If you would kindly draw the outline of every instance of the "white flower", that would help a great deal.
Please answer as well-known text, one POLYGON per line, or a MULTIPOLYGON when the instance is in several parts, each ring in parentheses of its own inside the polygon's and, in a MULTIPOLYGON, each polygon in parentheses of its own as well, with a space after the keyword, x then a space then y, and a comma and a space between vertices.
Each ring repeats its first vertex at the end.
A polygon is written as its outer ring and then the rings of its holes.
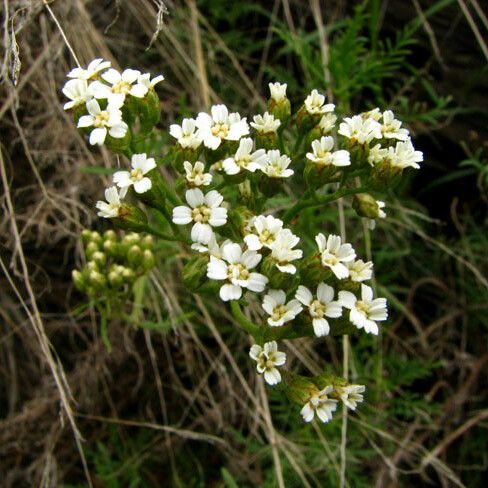
POLYGON ((339 291, 339 300, 344 307, 350 309, 349 320, 359 329, 364 329, 367 333, 378 334, 378 328, 377 321, 383 321, 387 319, 387 313, 386 298, 381 298, 373 299, 373 289, 367 285, 361 284, 361 300, 358 300, 354 294, 348 291, 339 291))
POLYGON ((305 422, 311 422, 316 414, 322 422, 326 423, 332 419, 332 413, 337 409, 337 400, 330 399, 327 395, 333 391, 333 386, 328 386, 322 390, 312 394, 309 400, 301 410, 301 414, 305 422))
POLYGON ((349 276, 348 268, 343 264, 354 260, 356 255, 354 250, 349 242, 342 244, 340 236, 334 235, 328 235, 327 241, 323 234, 319 233, 315 238, 321 257, 323 265, 330 268, 338 279, 343 279, 349 276))
POLYGON ((194 222, 191 232, 191 239, 195 242, 207 244, 212 240, 213 234, 212 227, 218 227, 226 224, 227 220, 227 209, 221 206, 224 197, 216 190, 212 190, 204 195, 200 189, 196 188, 186 191, 185 197, 189 206, 178 206, 173 209, 173 222, 178 225, 185 225, 194 222))
POLYGON ((325 104, 325 96, 321 94, 315 89, 307 97, 304 103, 306 111, 311 115, 323 114, 334 111, 335 105, 333 104, 325 104))
POLYGON ((252 122, 250 124, 258 133, 263 134, 267 134, 276 133, 278 128, 282 124, 280 120, 275 118, 271 113, 270 115, 267 111, 262 115, 255 115, 252 122))
POLYGON ((363 397, 362 393, 366 390, 364 385, 349 385, 342 387, 337 387, 337 390, 342 401, 346 407, 352 410, 356 409, 358 403, 363 402, 363 397))
POLYGON ((281 375, 276 366, 281 366, 285 364, 286 360, 286 353, 278 351, 277 343, 274 341, 264 343, 264 348, 256 344, 251 347, 249 354, 251 358, 257 362, 257 369, 258 373, 263 374, 266 382, 270 385, 278 384, 281 380, 281 375))
POLYGON ((381 126, 381 131, 384 138, 395 139, 402 141, 407 140, 409 136, 409 132, 406 128, 401 128, 402 122, 396 119, 395 118, 393 112, 390 110, 388 110, 383 113, 383 122, 381 126))
POLYGON ((295 172, 287 167, 291 164, 291 160, 288 156, 284 155, 280 155, 279 150, 269 150, 267 153, 268 159, 265 165, 261 169, 268 177, 273 178, 286 178, 292 176, 295 172))
POLYGON ((94 127, 90 134, 89 141, 91 145, 102 145, 108 133, 112 138, 123 138, 128 130, 128 126, 122 119, 122 113, 118 104, 108 104, 105 110, 101 110, 99 103, 94 98, 86 103, 86 105, 89 115, 84 115, 79 118, 77 127, 94 127))
POLYGON ((137 82, 137 84, 146 87, 146 92, 153 88, 154 88, 155 85, 164 80, 164 76, 163 75, 159 75, 151 79, 151 75, 150 73, 147 73, 139 75, 137 82))
POLYGON ((335 114, 331 113, 326 113, 328 114, 323 115, 318 125, 317 126, 319 130, 320 130, 322 134, 327 134, 332 131, 334 127, 337 120, 337 116, 335 114))
POLYGON ((416 151, 412 143, 410 137, 405 141, 401 141, 397 143, 393 152, 393 148, 389 148, 391 161, 391 165, 399 167, 403 169, 407 167, 412 167, 416 169, 420 168, 418 163, 423 161, 423 153, 420 151, 416 151))
POLYGON ((220 289, 220 296, 223 301, 238 300, 242 295, 242 288, 246 288, 255 292, 262 292, 268 282, 268 278, 261 274, 249 271, 256 267, 262 259, 261 255, 253 251, 248 250, 243 253, 240 245, 235 243, 229 243, 222 246, 222 259, 210 255, 210 261, 207 268, 207 277, 214 280, 225 280, 229 283, 224 284, 220 289))
POLYGON ((282 230, 283 224, 281 220, 270 215, 266 216, 261 215, 253 218, 250 222, 251 233, 244 237, 244 241, 249 249, 256 251, 264 247, 271 248, 275 240, 278 233, 282 230))
POLYGON ((196 121, 190 118, 186 118, 182 120, 182 125, 172 124, 169 131, 171 136, 177 139, 178 144, 183 148, 196 149, 199 147, 202 141, 196 131, 196 121))
POLYGON ((120 208, 121 208, 122 204, 121 200, 125 197, 127 190, 126 188, 121 189, 119 193, 116 186, 112 186, 105 190, 105 197, 106 201, 99 201, 96 203, 96 207, 99 211, 98 216, 106 218, 113 218, 118 217, 120 208))
POLYGON ((276 83, 269 83, 270 95, 273 100, 277 103, 279 103, 286 99, 286 95, 287 85, 286 83, 282 84, 278 82, 274 82, 276 83))
POLYGON ((211 183, 212 179, 212 175, 209 173, 205 173, 205 166, 203 162, 198 161, 193 164, 185 160, 183 164, 186 175, 187 182, 193 186, 197 187, 202 186, 207 186, 211 183))
POLYGON ((245 118, 242 119, 238 113, 228 113, 228 108, 224 105, 214 105, 211 109, 211 115, 202 112, 198 114, 196 122, 198 129, 197 135, 202 139, 205 146, 211 149, 217 149, 223 140, 237 141, 242 137, 249 134, 249 127, 245 118))
POLYGON ((351 142, 356 142, 360 144, 367 144, 374 139, 382 139, 381 126, 382 125, 371 118, 363 119, 360 115, 356 115, 351 118, 344 118, 344 122, 340 124, 338 133, 351 140, 351 142))
POLYGON ((222 163, 223 170, 230 175, 235 175, 239 173, 243 170, 254 172, 262 167, 266 163, 267 159, 266 151, 263 149, 259 149, 253 152, 253 140, 250 138, 244 138, 240 140, 239 146, 234 156, 225 159, 222 163))
MULTIPOLYGON (((377 218, 381 218, 382 219, 386 218, 386 212, 382 209, 384 209, 386 205, 385 202, 376 200, 377 208, 377 218)), ((374 219, 370 219, 368 225, 370 230, 374 230, 376 226, 376 220, 374 219)))
POLYGON ((296 267, 290 262, 299 259, 301 259, 303 255, 303 251, 299 249, 292 249, 297 245, 300 240, 300 238, 295 235, 288 229, 283 229, 278 232, 274 241, 271 245, 271 256, 276 262, 276 267, 283 273, 296 274, 296 267))
POLYGON ((334 139, 330 136, 325 136, 311 142, 313 153, 308 152, 305 157, 319 166, 325 166, 332 165, 337 167, 341 167, 351 165, 349 151, 344 150, 332 151, 334 146, 334 139))
POLYGON ((86 80, 78 79, 72 79, 67 81, 62 90, 64 95, 71 100, 63 105, 64 111, 80 105, 84 104, 92 98, 91 94, 88 91, 88 85, 86 80))
POLYGON ((271 326, 281 326, 292 320, 302 311, 302 307, 299 301, 295 299, 291 300, 286 304, 286 293, 282 290, 269 290, 263 300, 263 308, 270 317, 267 319, 267 323, 271 326))
POLYGON ((386 159, 388 157, 389 153, 388 149, 384 148, 382 148, 380 144, 376 144, 374 147, 370 148, 368 156, 368 160, 369 164, 373 166, 380 163, 386 159))
POLYGON ((101 58, 97 58, 90 62, 87 68, 85 69, 77 67, 71 70, 66 77, 79 79, 84 80, 89 80, 97 75, 101 71, 109 67, 110 67, 111 63, 109 61, 105 61, 101 58))
POLYGON ((386 160, 393 166, 402 169, 409 167, 412 167, 416 169, 420 168, 418 163, 423 161, 423 153, 420 151, 416 151, 412 143, 410 137, 405 141, 398 141, 394 147, 383 148, 378 144, 369 150, 368 161, 371 165, 379 164, 386 160))
POLYGON ((148 87, 144 84, 138 82, 141 73, 137 70, 131 69, 126 69, 121 73, 112 68, 101 74, 102 78, 108 85, 96 80, 90 85, 89 89, 95 98, 100 99, 108 99, 109 104, 116 101, 122 105, 127 95, 131 95, 138 98, 144 97, 148 91, 148 87))
POLYGON ((132 155, 131 162, 132 171, 117 171, 113 176, 113 181, 121 188, 127 188, 133 185, 135 192, 141 194, 151 189, 152 185, 151 179, 143 175, 145 175, 156 167, 156 163, 154 158, 147 158, 147 154, 144 153, 140 154, 136 154, 132 155))
POLYGON ((352 281, 357 282, 361 282, 372 278, 372 272, 373 264, 371 261, 365 262, 362 260, 359 260, 346 263, 349 271, 349 277, 352 281))
POLYGON ((334 289, 330 286, 324 283, 320 283, 317 288, 316 296, 315 298, 307 287, 300 285, 297 290, 295 298, 307 308, 311 318, 315 335, 319 337, 328 335, 330 331, 330 326, 328 322, 324 317, 333 318, 339 318, 342 314, 342 304, 338 301, 333 301, 334 295, 334 289))

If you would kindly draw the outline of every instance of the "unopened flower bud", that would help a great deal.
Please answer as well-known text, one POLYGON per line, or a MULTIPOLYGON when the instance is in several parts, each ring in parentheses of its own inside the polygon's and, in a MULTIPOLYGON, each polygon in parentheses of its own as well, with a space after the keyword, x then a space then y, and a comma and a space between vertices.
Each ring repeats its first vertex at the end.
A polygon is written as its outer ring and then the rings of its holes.
POLYGON ((159 98, 154 89, 150 89, 145 97, 137 100, 137 107, 140 123, 140 130, 142 134, 148 134, 159 121, 161 112, 159 98))
POLYGON ((94 253, 98 252, 100 249, 98 244, 92 241, 90 241, 86 247, 85 252, 87 258, 91 260, 94 253))
POLYGON ((102 237, 99 232, 95 231, 92 231, 91 233, 90 240, 91 242, 100 243, 101 243, 102 239, 102 237))
POLYGON ((91 285, 94 287, 99 289, 104 287, 106 282, 104 275, 97 271, 93 270, 89 273, 88 277, 91 285))
POLYGON ((134 195, 147 206, 160 210, 164 208, 165 204, 165 194, 162 188, 164 184, 158 171, 155 169, 144 175, 151 180, 151 188, 143 193, 138 193, 134 192, 134 195))
POLYGON ((91 257, 92 261, 93 261, 98 264, 101 265, 105 264, 107 259, 105 254, 103 252, 97 251, 93 253, 93 254, 91 257))
POLYGON ((148 271, 154 267, 155 263, 155 259, 154 255, 152 251, 148 249, 147 249, 143 251, 142 264, 145 270, 148 271))
POLYGON ((76 269, 72 271, 72 279, 75 286, 78 290, 82 292, 85 291, 86 287, 86 281, 83 274, 78 270, 77 271, 76 269))
POLYGON ((303 376, 292 373, 288 371, 283 371, 282 373, 283 385, 285 394, 291 402, 301 405, 305 404, 313 394, 319 391, 316 385, 309 379, 303 376))
POLYGON ((147 235, 142 239, 141 244, 141 246, 145 249, 152 249, 152 248, 154 244, 154 239, 151 235, 147 235))
POLYGON ((142 252, 141 248, 137 245, 133 245, 129 250, 127 254, 127 259, 129 263, 131 266, 136 267, 140 265, 142 261, 142 252))
POLYGON ((378 202, 372 195, 365 193, 359 193, 354 195, 352 205, 356 212, 358 216, 369 218, 369 219, 384 218, 386 214, 380 209, 383 207, 379 206, 384 202, 378 202))
POLYGON ((249 224, 254 215, 246 206, 240 206, 233 208, 229 209, 228 214, 228 220, 239 232, 243 237, 249 233, 249 224))
POLYGON ((103 233, 103 237, 105 240, 109 240, 111 241, 116 240, 117 236, 115 232, 111 229, 108 230, 103 233))
POLYGON ((130 282, 134 280, 135 278, 135 274, 133 270, 129 268, 121 266, 122 271, 122 275, 125 281, 130 282))
POLYGON ((89 272, 94 271, 98 271, 99 269, 98 264, 94 261, 90 261, 86 264, 85 269, 89 272))
POLYGON ((86 244, 87 243, 91 240, 91 236, 92 232, 88 229, 84 229, 81 234, 81 236, 82 242, 86 244))

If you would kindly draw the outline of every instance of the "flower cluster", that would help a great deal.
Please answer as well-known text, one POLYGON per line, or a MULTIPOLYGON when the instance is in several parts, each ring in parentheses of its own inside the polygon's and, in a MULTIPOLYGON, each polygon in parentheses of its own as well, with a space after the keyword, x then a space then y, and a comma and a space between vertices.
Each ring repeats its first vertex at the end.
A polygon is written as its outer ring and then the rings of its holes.
MULTIPOLYGON (((358 330, 377 335, 380 323, 388 318, 386 299, 376 297, 367 282, 372 279, 373 263, 359 258, 352 245, 333 233, 311 232, 300 213, 352 195, 351 206, 359 216, 372 221, 386 217, 384 202, 375 196, 392 187, 407 168, 418 168, 423 154, 414 149, 408 132, 390 110, 382 112, 378 109, 341 119, 334 106, 317 90, 312 91, 293 114, 286 84, 270 83, 270 97, 266 112, 252 116, 252 122, 221 104, 168 127, 174 142, 165 154, 139 153, 130 140, 123 153, 131 159, 130 168, 114 172, 112 186, 106 190, 106 202, 97 202, 99 214, 125 229, 153 232, 161 238, 181 242, 190 254, 183 270, 183 282, 191 291, 218 296, 228 303, 238 323, 253 336, 255 342, 249 353, 269 386, 282 383, 286 391, 300 391, 290 396, 300 404, 303 418, 308 422, 316 416, 325 422, 330 420, 339 400, 351 410, 362 400, 364 386, 348 384, 338 378, 327 377, 326 381, 297 380, 297 376, 283 369, 288 356, 279 350, 279 340, 345 334, 358 330), (244 298, 253 300, 252 293, 262 294, 260 318, 250 321, 240 308, 244 298), (172 184, 162 179, 157 165, 170 162, 176 174, 176 181, 172 184), (158 219, 134 205, 125 202, 126 195, 157 211, 158 219), (165 218, 172 234, 168 236, 147 223, 165 218), (270 198, 281 194, 296 195, 295 201, 283 207, 270 198), (307 188, 296 186, 294 175, 302 176, 307 188)), ((144 126, 143 104, 151 106, 154 84, 161 80, 131 69, 118 73, 101 60, 94 60, 85 71, 78 68, 69 73, 70 80, 63 91, 71 100, 65 107, 89 111, 78 119, 78 127, 95 127, 90 134, 90 143, 103 143, 108 133, 112 138, 135 133, 136 115, 144 126)))
POLYGON ((73 109, 78 127, 85 129, 89 135, 89 144, 94 145, 101 145, 105 143, 107 135, 114 139, 122 139, 127 136, 129 127, 125 120, 135 109, 133 99, 147 99, 154 91, 154 86, 165 78, 161 75, 151 78, 150 73, 142 73, 138 70, 128 69, 120 72, 111 67, 111 63, 102 59, 94 59, 85 69, 80 67, 72 69, 67 75, 68 79, 61 92, 70 100, 64 104, 64 110, 73 109))

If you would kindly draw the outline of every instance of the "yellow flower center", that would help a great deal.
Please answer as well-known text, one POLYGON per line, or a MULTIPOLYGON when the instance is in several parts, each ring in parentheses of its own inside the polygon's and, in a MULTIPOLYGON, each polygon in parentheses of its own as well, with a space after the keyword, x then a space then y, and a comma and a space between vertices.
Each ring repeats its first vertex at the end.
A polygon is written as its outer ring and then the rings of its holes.
POLYGON ((220 139, 224 139, 228 136, 229 127, 226 123, 221 124, 217 123, 212 127, 211 131, 213 135, 220 138, 220 139))
POLYGON ((112 86, 112 92, 117 94, 122 93, 127 95, 130 91, 131 87, 131 84, 121 80, 117 83, 112 86))
POLYGON ((208 222, 210 218, 211 212, 210 208, 204 205, 202 205, 202 206, 194 208, 192 211, 192 216, 194 221, 197 222, 202 223, 206 223, 208 222))
POLYGON ((139 169, 133 169, 130 174, 130 178, 134 181, 139 181, 143 178, 143 174, 141 170, 139 169))
POLYGON ((310 305, 310 312, 313 317, 322 318, 324 315, 327 307, 318 300, 316 298, 310 305))
POLYGON ((109 119, 109 113, 105 110, 103 111, 102 111, 94 117, 94 119, 93 126, 97 128, 104 128, 109 119))
POLYGON ((275 307, 273 311, 273 313, 271 317, 273 321, 277 321, 281 319, 286 313, 288 310, 286 306, 284 305, 280 305, 276 307, 275 307))
POLYGON ((230 264, 228 267, 228 278, 230 279, 247 280, 249 277, 249 272, 247 268, 243 265, 240 263, 236 263, 238 264, 230 264))
POLYGON ((275 239, 275 235, 268 230, 269 229, 264 229, 262 233, 260 234, 259 239, 262 244, 271 244, 275 239))
POLYGON ((356 309, 365 315, 367 314, 369 309, 369 305, 363 301, 357 301, 355 305, 356 309))

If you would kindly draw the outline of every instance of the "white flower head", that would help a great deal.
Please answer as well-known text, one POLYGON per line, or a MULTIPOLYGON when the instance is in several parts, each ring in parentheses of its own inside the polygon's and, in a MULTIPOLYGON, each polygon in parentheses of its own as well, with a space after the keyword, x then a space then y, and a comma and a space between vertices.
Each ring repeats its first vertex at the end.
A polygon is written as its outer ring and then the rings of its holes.
POLYGON ((183 165, 185 172, 186 181, 192 186, 197 187, 204 186, 208 186, 212 181, 212 175, 209 173, 205 173, 205 165, 200 161, 196 161, 193 165, 188 161, 184 161, 183 165))
POLYGON ((321 421, 325 423, 332 419, 332 413, 337 409, 337 401, 328 397, 328 396, 333 390, 333 386, 328 386, 322 390, 312 394, 309 400, 301 410, 301 414, 305 422, 311 422, 316 414, 321 421))
POLYGON ((372 288, 363 284, 361 286, 361 301, 352 293, 348 291, 339 291, 339 300, 344 307, 350 309, 349 320, 359 329, 364 329, 367 333, 378 334, 378 326, 376 322, 386 320, 388 315, 386 302, 386 298, 379 298, 373 299, 373 292, 372 288))
POLYGON ((325 96, 321 94, 315 89, 306 97, 304 104, 306 111, 311 115, 325 114, 329 112, 333 112, 335 108, 335 104, 325 104, 325 96))
POLYGON ((67 77, 72 78, 84 80, 89 80, 95 77, 100 72, 111 66, 111 64, 109 61, 105 61, 101 58, 97 58, 90 62, 86 69, 78 67, 71 70, 67 75, 67 77))
POLYGON ((325 113, 327 114, 323 115, 317 127, 321 132, 323 135, 330 133, 335 126, 335 124, 337 120, 337 116, 333 113, 325 113))
POLYGON ((226 282, 220 289, 220 296, 223 301, 238 300, 242 295, 242 288, 246 288, 255 292, 262 292, 265 288, 269 278, 261 274, 249 271, 258 265, 262 258, 257 252, 248 250, 243 252, 241 246, 235 243, 229 243, 222 246, 222 258, 217 258, 210 255, 210 261, 207 268, 207 277, 214 280, 225 280, 226 282))
POLYGON ((264 348, 256 344, 251 347, 249 354, 251 358, 257 362, 257 369, 258 373, 263 374, 266 382, 270 385, 278 384, 281 380, 281 375, 277 367, 284 365, 286 361, 286 353, 278 351, 278 347, 275 341, 264 343, 264 348))
POLYGON ((420 165, 418 163, 423 161, 423 152, 415 150, 410 138, 405 141, 401 141, 397 143, 394 149, 390 147, 389 149, 390 153, 389 155, 391 160, 392 165, 403 169, 407 167, 412 167, 416 169, 420 169, 420 165))
POLYGON ((122 120, 122 113, 120 110, 120 105, 117 103, 107 105, 106 109, 102 110, 97 100, 93 99, 86 103, 88 115, 84 115, 79 118, 77 128, 90 127, 94 127, 90 134, 89 141, 91 145, 102 145, 106 139, 107 133, 114 138, 123 138, 126 134, 128 127, 126 123, 122 120))
POLYGON ((263 115, 255 115, 252 122, 249 124, 260 134, 272 134, 276 133, 282 122, 266 111, 263 115))
POLYGON ((409 136, 409 132, 406 128, 401 128, 402 122, 396 119, 395 118, 393 112, 390 110, 386 110, 382 116, 383 122, 381 126, 381 131, 384 138, 391 139, 396 139, 402 141, 406 141, 409 136))
POLYGON ((236 141, 249 134, 249 127, 245 118, 241 119, 240 114, 236 113, 229 114, 226 105, 214 105, 211 109, 211 115, 202 112, 198 114, 196 121, 197 129, 198 127, 197 135, 202 139, 205 146, 213 150, 217 149, 224 140, 236 141))
POLYGON ((349 271, 349 279, 355 282, 360 282, 372 279, 373 264, 371 261, 365 262, 362 260, 357 260, 355 261, 351 261, 346 263, 349 271))
POLYGON ((269 150, 267 153, 268 159, 265 164, 261 169, 268 177, 273 178, 286 178, 292 176, 295 172, 291 169, 287 169, 291 162, 291 159, 286 155, 281 155, 279 150, 269 150))
POLYGON ((66 82, 62 90, 63 93, 70 101, 64 104, 64 111, 80 105, 84 104, 92 98, 92 97, 88 90, 88 85, 86 80, 80 79, 71 79, 66 82))
POLYGON ((342 304, 338 301, 334 301, 334 289, 330 286, 324 283, 320 283, 317 288, 315 298, 312 293, 307 287, 300 285, 297 290, 295 298, 306 307, 311 318, 315 335, 319 337, 328 335, 330 331, 330 325, 325 317, 332 318, 339 318, 342 314, 342 304))
POLYGON ((299 301, 295 299, 291 300, 286 304, 286 293, 282 290, 269 290, 263 300, 263 308, 269 316, 267 322, 270 326, 279 327, 292 320, 302 311, 302 307, 299 301))
POLYGON ((277 103, 279 103, 283 101, 286 97, 287 84, 285 83, 282 84, 278 82, 274 82, 276 83, 269 83, 270 95, 271 98, 277 103))
POLYGON ((249 225, 251 232, 243 238, 248 248, 255 251, 262 249, 264 247, 270 249, 275 241, 277 234, 283 229, 283 222, 280 220, 270 215, 266 216, 260 215, 252 219, 249 225))
POLYGON ((341 150, 333 151, 334 145, 334 139, 330 136, 325 136, 311 142, 313 153, 308 152, 306 155, 307 159, 320 166, 328 166, 332 165, 337 167, 341 167, 350 165, 350 153, 346 150, 341 150))
POLYGON ((360 144, 369 144, 374 139, 382 139, 381 126, 378 122, 371 118, 363 119, 360 115, 356 115, 350 118, 344 118, 344 122, 340 124, 338 133, 349 139, 352 142, 356 142, 360 144))
POLYGON ((199 147, 202 141, 200 137, 196 131, 196 121, 190 118, 186 118, 182 120, 182 125, 172 124, 169 131, 171 136, 175 138, 180 146, 185 149, 187 148, 195 150, 199 147))
POLYGON ((186 191, 185 198, 189 206, 178 206, 173 209, 173 222, 178 225, 185 225, 194 222, 191 232, 191 237, 192 241, 204 244, 208 244, 214 235, 212 228, 225 225, 227 221, 227 209, 221 206, 224 197, 216 190, 212 190, 204 195, 200 189, 196 188, 186 191))
POLYGON ((106 218, 114 218, 119 216, 119 211, 122 205, 122 201, 126 194, 127 189, 125 188, 118 190, 116 186, 111 186, 105 190, 105 197, 106 201, 99 201, 96 203, 96 207, 99 211, 98 216, 106 218))
POLYGON ((244 170, 246 170, 254 173, 256 170, 261 169, 264 164, 266 164, 267 156, 265 149, 259 149, 253 152, 253 140, 250 138, 244 138, 240 140, 238 149, 233 157, 226 158, 222 163, 223 170, 230 175, 235 175, 244 170))
POLYGON ((141 75, 140 71, 132 69, 125 69, 122 73, 112 68, 110 68, 100 76, 106 83, 99 81, 95 81, 90 85, 89 89, 93 96, 98 99, 108 99, 109 103, 119 102, 122 105, 125 100, 126 96, 130 95, 138 98, 142 98, 148 93, 148 86, 138 81, 141 75))
POLYGON ((113 181, 121 188, 126 188, 133 186, 136 193, 142 194, 151 189, 152 185, 151 179, 145 175, 156 167, 156 163, 154 158, 148 158, 145 153, 132 155, 131 162, 132 171, 117 171, 113 176, 113 181))
POLYGON ((368 160, 369 164, 373 166, 379 164, 385 160, 389 155, 390 154, 388 149, 386 148, 382 148, 380 144, 376 144, 376 145, 369 149, 368 160))
POLYGON ((291 262, 302 258, 303 254, 303 251, 299 249, 292 249, 299 243, 300 238, 292 233, 289 229, 282 229, 277 233, 274 241, 271 245, 271 256, 276 262, 276 266, 282 273, 295 274, 296 272, 296 267, 291 262))
POLYGON ((363 394, 365 390, 365 385, 349 385, 347 386, 337 388, 340 398, 346 407, 352 410, 356 410, 357 404, 363 402, 363 394))
POLYGON ((356 255, 354 250, 349 242, 342 244, 341 238, 336 235, 329 235, 327 239, 325 237, 321 232, 315 238, 321 256, 322 264, 325 266, 330 268, 338 279, 343 279, 349 277, 349 270, 345 264, 354 260, 356 255))

